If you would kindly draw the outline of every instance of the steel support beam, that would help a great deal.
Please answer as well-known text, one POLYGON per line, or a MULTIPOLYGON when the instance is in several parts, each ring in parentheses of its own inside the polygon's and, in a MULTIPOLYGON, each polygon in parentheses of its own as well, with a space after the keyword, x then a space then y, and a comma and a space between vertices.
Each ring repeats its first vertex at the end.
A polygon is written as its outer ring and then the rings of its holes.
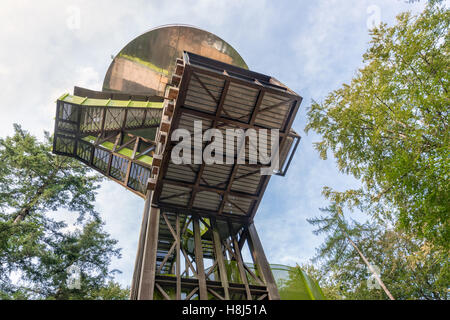
POLYGON ((253 222, 248 227, 248 235, 247 240, 251 251, 253 256, 256 260, 255 263, 267 287, 268 292, 270 300, 280 300, 280 295, 279 295, 275 280, 266 257, 260 240, 253 222))
POLYGON ((155 286, 156 261, 157 253, 160 210, 161 209, 149 206, 149 221, 146 229, 145 242, 140 279, 138 291, 138 300, 152 300, 153 298, 155 286))
POLYGON ((144 254, 144 249, 146 241, 146 236, 147 228, 149 217, 150 206, 151 202, 152 192, 148 190, 146 197, 144 207, 143 215, 140 232, 137 251, 135 262, 134 270, 132 280, 130 291, 130 300, 136 300, 138 297, 139 288, 142 266, 142 262, 144 254))

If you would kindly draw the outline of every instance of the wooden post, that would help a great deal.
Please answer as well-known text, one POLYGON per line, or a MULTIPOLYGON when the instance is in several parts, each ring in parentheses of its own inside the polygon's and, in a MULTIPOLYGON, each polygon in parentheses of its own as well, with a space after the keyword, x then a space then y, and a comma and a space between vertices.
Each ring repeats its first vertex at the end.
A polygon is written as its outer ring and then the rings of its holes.
POLYGON ((224 290, 225 299, 230 300, 229 292, 228 288, 229 286, 228 282, 228 278, 226 269, 220 236, 217 226, 216 220, 213 218, 210 219, 212 229, 215 254, 219 270, 220 279, 224 290))
POLYGON ((270 300, 280 300, 277 286, 265 254, 254 224, 255 223, 251 223, 248 227, 248 240, 249 247, 252 252, 252 256, 256 258, 256 266, 262 277, 266 285, 268 292, 270 300))
POLYGON ((138 296, 140 278, 142 263, 143 252, 145 244, 146 234, 149 215, 149 209, 152 195, 152 191, 148 191, 146 196, 140 232, 137 252, 136 256, 134 269, 131 286, 130 293, 130 300, 136 300, 138 296))
POLYGON ((247 300, 252 300, 252 297, 247 278, 244 266, 243 265, 243 261, 237 240, 234 234, 233 226, 231 222, 229 220, 228 222, 229 230, 231 238, 231 242, 235 257, 237 262, 238 268, 240 274, 241 280, 245 287, 246 294, 247 300))
POLYGON ((195 246, 195 258, 197 270, 197 275, 199 287, 199 300, 207 300, 208 298, 206 283, 206 279, 204 270, 203 257, 203 251, 200 230, 199 221, 198 217, 193 217, 194 240, 195 246))
POLYGON ((158 239, 159 223, 160 209, 150 206, 149 215, 149 222, 147 226, 146 236, 142 266, 138 294, 138 300, 152 300, 154 292, 155 284, 156 263, 158 239))
POLYGON ((177 240, 176 249, 176 298, 177 300, 181 300, 181 281, 180 270, 181 266, 180 261, 181 240, 180 223, 180 218, 179 214, 176 214, 176 238, 177 236, 176 242, 177 240))

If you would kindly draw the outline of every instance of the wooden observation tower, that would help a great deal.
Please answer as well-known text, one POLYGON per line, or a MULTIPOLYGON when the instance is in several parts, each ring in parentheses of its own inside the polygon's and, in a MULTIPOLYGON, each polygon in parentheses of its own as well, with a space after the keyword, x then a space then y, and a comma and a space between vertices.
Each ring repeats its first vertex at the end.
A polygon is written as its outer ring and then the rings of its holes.
MULTIPOLYGON (((237 161, 237 155, 242 154, 246 161, 254 151, 247 136, 232 147, 236 157, 222 163, 209 163, 205 161, 176 164, 170 155, 179 141, 173 141, 172 133, 179 128, 195 137, 195 121, 202 121, 201 134, 213 128, 225 134, 230 129, 252 130, 257 131, 278 129, 278 148, 268 153, 272 161, 276 152, 279 157, 279 169, 274 174, 284 176, 301 137, 290 128, 303 98, 272 77, 250 71, 242 58, 229 44, 211 33, 189 26, 173 25, 153 29, 130 42, 114 59, 105 77, 102 92, 75 87, 73 95, 67 94, 58 99, 55 123, 54 152, 76 158, 144 199, 145 203, 131 288, 131 299, 245 299, 250 300, 279 299, 277 286, 253 222, 258 207, 271 176, 261 174, 261 168, 269 166, 259 161, 255 163, 237 161)), ((204 151, 208 143, 202 140, 192 147, 192 154, 204 151)))

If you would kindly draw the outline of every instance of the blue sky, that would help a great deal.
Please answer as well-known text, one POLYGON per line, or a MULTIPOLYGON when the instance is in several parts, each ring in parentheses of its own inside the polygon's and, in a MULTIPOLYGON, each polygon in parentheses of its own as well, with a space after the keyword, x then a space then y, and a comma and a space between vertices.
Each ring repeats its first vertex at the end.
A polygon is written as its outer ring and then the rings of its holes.
MULTIPOLYGON (((358 185, 357 181, 338 172, 334 160, 321 161, 311 144, 320 139, 312 133, 307 136, 304 132, 306 111, 312 99, 320 102, 327 93, 350 80, 362 63, 362 56, 369 43, 368 26, 379 21, 394 23, 396 14, 408 10, 418 12, 424 7, 424 1, 408 4, 401 0, 256 1, 116 1, 17 1, 2 0, 0 6, 0 89, 0 137, 12 133, 12 122, 21 123, 24 128, 41 137, 44 129, 52 133, 56 99, 63 93, 72 91, 75 85, 101 90, 104 75, 114 55, 130 41, 145 31, 163 24, 181 23, 193 25, 217 34, 237 49, 252 70, 273 76, 301 95, 304 99, 293 127, 303 138, 286 177, 272 177, 255 219, 260 237, 270 262, 292 265, 309 261, 314 255, 315 249, 321 242, 321 238, 314 235, 306 219, 320 214, 319 208, 328 205, 321 195, 321 189, 326 185, 341 191, 358 185)), ((96 208, 106 223, 106 230, 118 241, 122 251, 122 259, 113 261, 112 267, 123 271, 115 278, 123 285, 130 284, 143 206, 142 200, 115 183, 105 181, 98 193, 96 208)), ((73 221, 76 215, 63 210, 52 215, 58 219, 73 221)))

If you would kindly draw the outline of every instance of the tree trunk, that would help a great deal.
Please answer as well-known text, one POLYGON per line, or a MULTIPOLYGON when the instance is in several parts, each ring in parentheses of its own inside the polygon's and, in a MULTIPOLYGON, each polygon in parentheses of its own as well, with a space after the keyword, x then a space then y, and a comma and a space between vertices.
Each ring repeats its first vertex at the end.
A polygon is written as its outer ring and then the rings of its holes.
POLYGON ((17 216, 14 221, 14 224, 16 224, 24 220, 24 219, 29 213, 29 209, 27 208, 23 208, 17 216))
POLYGON ((349 241, 358 253, 365 263, 374 276, 377 281, 383 289, 384 291, 391 300, 395 300, 395 299, 385 285, 373 267, 369 262, 367 259, 359 249, 357 245, 353 242, 347 233, 346 232, 346 236, 349 241))

